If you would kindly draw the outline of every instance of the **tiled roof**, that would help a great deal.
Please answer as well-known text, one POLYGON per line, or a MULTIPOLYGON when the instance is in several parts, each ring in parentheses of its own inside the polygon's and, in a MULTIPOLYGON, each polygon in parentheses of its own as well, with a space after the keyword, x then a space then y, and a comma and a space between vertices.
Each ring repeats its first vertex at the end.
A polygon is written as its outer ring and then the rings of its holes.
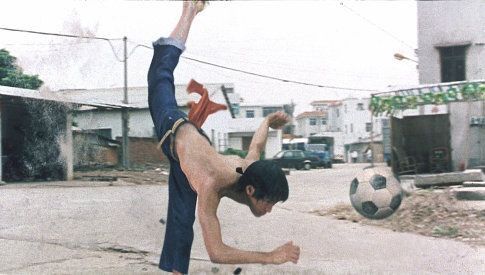
POLYGON ((298 115, 296 118, 299 119, 307 117, 326 117, 326 112, 318 111, 306 111, 308 112, 304 112, 298 115))

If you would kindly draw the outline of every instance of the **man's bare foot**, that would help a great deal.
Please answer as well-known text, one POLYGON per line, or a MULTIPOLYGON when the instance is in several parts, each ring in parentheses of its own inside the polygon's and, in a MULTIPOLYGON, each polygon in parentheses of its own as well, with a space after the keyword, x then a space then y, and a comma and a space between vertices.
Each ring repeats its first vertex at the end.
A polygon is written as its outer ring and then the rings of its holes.
POLYGON ((189 1, 184 1, 183 7, 184 11, 192 13, 192 12, 196 12, 194 13, 197 14, 203 10, 205 8, 207 1, 203 0, 187 0, 189 1))

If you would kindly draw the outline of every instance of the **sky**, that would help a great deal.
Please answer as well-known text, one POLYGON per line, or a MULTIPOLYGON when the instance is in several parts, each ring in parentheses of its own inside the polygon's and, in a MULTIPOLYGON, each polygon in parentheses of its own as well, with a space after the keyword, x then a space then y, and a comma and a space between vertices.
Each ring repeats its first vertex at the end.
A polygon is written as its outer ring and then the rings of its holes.
MULTIPOLYGON (((354 89, 385 91, 390 86, 412 85, 418 83, 416 63, 396 60, 393 56, 397 52, 414 59, 417 46, 417 10, 415 1, 221 1, 211 3, 195 20, 189 35, 185 51, 175 72, 175 84, 186 84, 192 78, 202 83, 233 83, 236 91, 244 100, 244 104, 296 104, 295 114, 311 110, 310 102, 316 100, 331 100, 352 97, 362 98, 371 96, 372 91, 359 91, 354 89), (189 60, 185 57, 266 76, 311 84, 305 85, 246 74, 189 60), (337 86, 345 89, 338 89, 317 87, 312 84, 324 86, 337 86)), ((140 45, 151 46, 151 42, 162 36, 168 36, 178 20, 182 9, 182 3, 177 1, 2 1, 2 10, 9 10, 0 17, 0 27, 45 32, 112 38, 111 44, 103 40, 49 36, 0 30, 0 48, 4 48, 18 58, 18 64, 27 74, 37 74, 45 82, 43 90, 123 87, 123 36, 128 38, 128 86, 146 86, 146 75, 153 51, 140 45)))

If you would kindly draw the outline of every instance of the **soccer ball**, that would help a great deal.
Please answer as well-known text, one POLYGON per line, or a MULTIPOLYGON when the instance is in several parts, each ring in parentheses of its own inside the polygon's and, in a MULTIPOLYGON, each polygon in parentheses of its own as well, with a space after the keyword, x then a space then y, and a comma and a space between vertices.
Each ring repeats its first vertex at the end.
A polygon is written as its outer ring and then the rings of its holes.
POLYGON ((394 176, 390 173, 386 167, 374 167, 370 168, 367 168, 353 179, 350 186, 350 196, 351 204, 358 213, 369 219, 382 219, 387 217, 394 213, 400 206, 402 199, 402 190, 400 184, 394 176))

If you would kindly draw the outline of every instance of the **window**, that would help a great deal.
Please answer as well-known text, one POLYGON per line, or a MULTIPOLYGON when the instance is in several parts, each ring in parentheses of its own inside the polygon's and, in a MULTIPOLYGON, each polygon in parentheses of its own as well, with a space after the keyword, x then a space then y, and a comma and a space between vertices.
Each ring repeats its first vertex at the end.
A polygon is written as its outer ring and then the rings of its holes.
POLYGON ((97 135, 102 136, 109 139, 112 139, 112 129, 108 128, 103 128, 105 129, 96 129, 92 132, 95 132, 97 135))
POLYGON ((239 115, 240 105, 237 103, 231 103, 231 107, 233 111, 234 115, 239 115))
POLYGON ((353 123, 351 123, 350 126, 350 132, 353 133, 353 123))
POLYGON ((347 113, 347 105, 345 103, 344 108, 344 113, 347 113))
POLYGON ((337 117, 339 117, 340 113, 338 108, 337 107, 336 112, 337 117))
POLYGON ((282 158, 284 153, 284 151, 281 151, 277 153, 274 157, 275 158, 282 158))
POLYGON ((263 107, 263 117, 265 117, 272 113, 279 111, 281 111, 281 108, 277 107, 263 107))
POLYGON ((246 118, 254 118, 255 116, 254 110, 246 110, 246 118))
POLYGON ((310 118, 309 121, 309 125, 313 126, 317 124, 316 122, 316 118, 310 118))
POLYGON ((326 118, 322 118, 321 120, 321 124, 324 125, 328 124, 327 123, 327 119, 326 118))
POLYGON ((284 153, 284 158, 293 158, 294 157, 293 152, 294 151, 288 151, 284 153))
POLYGON ((370 123, 366 123, 366 127, 365 125, 366 129, 366 132, 371 132, 372 128, 372 124, 370 123))
POLYGON ((358 103, 357 106, 357 110, 362 111, 360 110, 364 110, 364 104, 362 103, 358 103))
POLYGON ((441 81, 446 82, 461 81, 466 80, 466 52, 468 45, 460 46, 441 47, 439 48, 441 67, 441 81))

